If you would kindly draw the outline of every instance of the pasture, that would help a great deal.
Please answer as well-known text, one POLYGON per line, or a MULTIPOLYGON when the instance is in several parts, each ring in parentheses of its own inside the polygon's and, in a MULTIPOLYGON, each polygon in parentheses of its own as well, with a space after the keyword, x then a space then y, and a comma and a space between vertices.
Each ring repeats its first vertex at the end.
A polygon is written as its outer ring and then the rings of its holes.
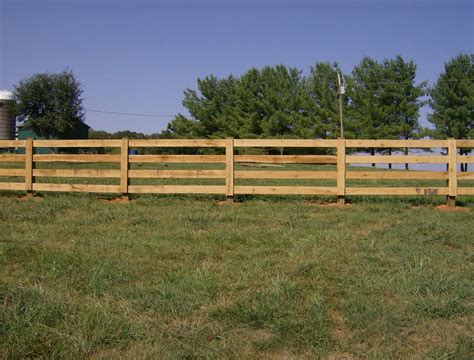
POLYGON ((6 358, 264 358, 452 358, 465 359, 473 356, 472 301, 474 218, 472 198, 460 197, 469 212, 442 212, 433 207, 445 201, 443 197, 356 197, 351 205, 337 206, 325 204, 326 198, 304 197, 241 197, 238 203, 220 203, 222 196, 179 196, 141 195, 127 203, 113 203, 110 197, 87 194, 45 194, 43 198, 20 201, 14 193, 3 193, 0 199, 0 269, 0 352, 6 358))

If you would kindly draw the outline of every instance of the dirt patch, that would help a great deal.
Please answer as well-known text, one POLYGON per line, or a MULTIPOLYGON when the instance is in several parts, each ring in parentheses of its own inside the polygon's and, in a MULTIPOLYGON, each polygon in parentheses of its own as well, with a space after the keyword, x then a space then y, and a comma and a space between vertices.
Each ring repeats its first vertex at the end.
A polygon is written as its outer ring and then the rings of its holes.
POLYGON ((333 354, 329 354, 328 359, 333 360, 349 360, 358 359, 349 353, 331 353, 333 354))
POLYGON ((353 204, 347 200, 346 200, 345 204, 341 204, 336 202, 326 202, 318 200, 306 200, 302 202, 309 205, 314 205, 327 207, 332 208, 347 208, 353 206, 353 204))
POLYGON ((349 208, 353 206, 353 204, 351 203, 346 202, 345 204, 341 204, 336 202, 334 203, 327 203, 323 204, 324 207, 335 208, 349 208))
POLYGON ((130 199, 126 198, 122 198, 120 197, 118 198, 117 198, 109 200, 101 200, 105 203, 112 203, 125 204, 130 202, 130 199))
POLYGON ((339 342, 343 343, 347 343, 351 337, 351 333, 347 326, 346 327, 344 316, 338 311, 333 310, 329 312, 331 319, 332 319, 334 324, 334 328, 332 330, 332 334, 339 342))
POLYGON ((221 206, 226 206, 224 205, 231 206, 239 206, 242 204, 239 202, 235 201, 221 200, 223 201, 218 201, 217 200, 216 205, 221 206))
POLYGON ((24 195, 24 196, 17 197, 18 201, 24 202, 32 200, 32 201, 39 202, 43 200, 44 199, 40 196, 38 196, 24 195))
POLYGON ((250 336, 250 339, 253 341, 261 342, 265 342, 269 341, 272 337, 273 336, 272 332, 268 329, 255 329, 250 336))
POLYGON ((434 208, 439 211, 458 212, 469 212, 470 210, 469 208, 458 206, 439 205, 434 208))

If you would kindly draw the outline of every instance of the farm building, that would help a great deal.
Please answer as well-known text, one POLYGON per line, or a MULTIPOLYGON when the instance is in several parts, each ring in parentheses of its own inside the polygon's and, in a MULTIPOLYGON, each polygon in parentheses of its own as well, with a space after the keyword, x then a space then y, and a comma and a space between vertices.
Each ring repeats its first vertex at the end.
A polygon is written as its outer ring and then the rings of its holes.
MULTIPOLYGON (((32 129, 25 124, 19 124, 17 128, 17 140, 24 140, 29 138, 36 139, 46 139, 39 135, 32 129)), ((68 139, 88 139, 89 128, 91 127, 81 121, 66 137, 68 139)), ((55 152, 53 148, 37 148, 36 152, 40 154, 50 154, 55 152)), ((20 153, 24 153, 24 149, 20 148, 18 152, 20 153)))

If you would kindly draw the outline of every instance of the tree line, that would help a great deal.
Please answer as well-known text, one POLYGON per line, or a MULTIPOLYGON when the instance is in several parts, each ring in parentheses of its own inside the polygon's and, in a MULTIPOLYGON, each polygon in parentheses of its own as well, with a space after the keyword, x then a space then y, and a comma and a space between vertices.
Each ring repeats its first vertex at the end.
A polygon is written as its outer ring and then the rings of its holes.
MULTIPOLYGON (((336 138, 340 136, 339 125, 339 87, 337 81, 337 73, 340 69, 337 63, 320 62, 312 66, 306 76, 297 68, 281 65, 250 69, 240 77, 230 76, 221 79, 211 75, 197 81, 197 90, 185 89, 183 104, 191 116, 179 114, 168 125, 164 133, 172 137, 298 138, 336 138)), ((381 61, 366 57, 348 74, 344 75, 346 92, 343 98, 345 138, 385 139, 415 139, 427 136, 438 138, 454 137, 460 139, 472 138, 474 134, 473 120, 474 102, 474 55, 460 54, 446 63, 444 71, 433 86, 429 87, 426 81, 416 83, 416 64, 399 56, 381 61), (428 103, 431 109, 428 119, 434 129, 423 128, 419 123, 420 108, 428 103)))
MULTIPOLYGON (((338 63, 316 62, 305 76, 299 68, 281 65, 252 68, 240 76, 231 75, 221 78, 211 75, 197 80, 197 89, 185 88, 183 104, 190 116, 179 114, 172 119, 164 131, 149 135, 126 130, 112 134, 105 131, 90 131, 91 138, 115 138, 125 136, 132 138, 221 138, 225 137, 244 138, 315 138, 330 139, 339 137, 339 86, 336 73, 340 70, 338 63)), ((473 120, 474 104, 474 54, 460 54, 444 64, 444 69, 433 86, 428 86, 427 81, 416 83, 417 65, 398 56, 380 61, 365 56, 350 74, 344 74, 345 92, 343 99, 344 125, 344 138, 383 139, 416 139, 421 137, 472 139, 474 134, 473 120), (420 109, 427 104, 431 107, 427 120, 433 125, 431 129, 425 128, 419 123, 420 109)), ((21 81, 14 89, 16 101, 17 114, 26 117, 29 125, 41 136, 62 138, 67 135, 79 121, 84 121, 81 85, 70 70, 57 74, 37 74, 21 81)))

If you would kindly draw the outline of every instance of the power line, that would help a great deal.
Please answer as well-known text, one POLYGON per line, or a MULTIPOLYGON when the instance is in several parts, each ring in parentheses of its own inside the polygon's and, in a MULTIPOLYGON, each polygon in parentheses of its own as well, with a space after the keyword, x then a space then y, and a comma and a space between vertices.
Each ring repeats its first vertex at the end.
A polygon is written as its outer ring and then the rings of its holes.
POLYGON ((93 109, 83 109, 87 112, 91 112, 109 114, 119 115, 128 116, 150 117, 173 117, 176 115, 162 114, 153 114, 135 113, 119 112, 113 111, 109 111, 93 109))

